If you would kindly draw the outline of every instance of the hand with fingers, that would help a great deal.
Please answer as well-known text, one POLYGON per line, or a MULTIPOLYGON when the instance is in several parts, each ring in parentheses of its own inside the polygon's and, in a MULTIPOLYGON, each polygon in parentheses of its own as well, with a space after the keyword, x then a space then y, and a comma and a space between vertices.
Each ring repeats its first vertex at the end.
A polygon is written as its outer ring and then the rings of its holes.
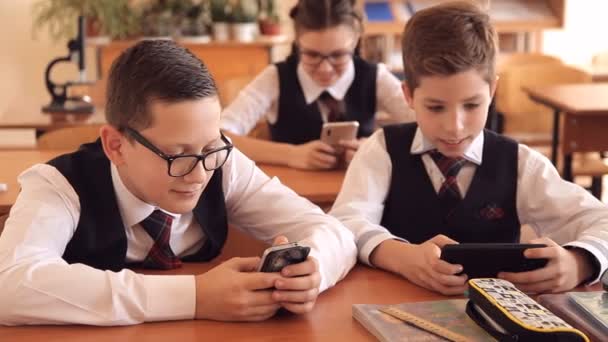
POLYGON ((354 156, 354 155, 361 145, 367 138, 360 138, 362 139, 346 140, 342 140, 339 142, 339 146, 341 146, 344 150, 344 158, 347 164, 349 164, 352 160, 354 156))
POLYGON ((403 244, 402 253, 398 257, 402 262, 402 266, 399 273, 410 281, 418 285, 445 295, 462 295, 466 289, 467 275, 455 275, 462 272, 462 266, 449 263, 440 259, 442 247, 447 244, 456 244, 457 242, 444 235, 440 234, 428 240, 421 244, 403 244))
POLYGON ((290 167, 302 169, 331 169, 337 166, 338 159, 336 156, 336 150, 330 145, 319 140, 315 140, 307 143, 292 146, 291 152, 288 158, 288 166, 290 167))
POLYGON ((547 237, 531 240, 530 243, 539 243, 546 244, 548 247, 540 248, 535 248, 524 250, 524 256, 531 259, 546 258, 548 261, 545 267, 531 271, 514 273, 510 272, 503 272, 499 273, 498 277, 511 282, 518 287, 521 291, 529 293, 554 293, 568 291, 582 283, 590 278, 593 272, 593 267, 585 251, 581 249, 566 249, 547 237))
POLYGON ((281 306, 279 302, 273 298, 273 288, 276 281, 282 278, 279 274, 255 272, 260 262, 259 256, 249 258, 233 258, 203 274, 196 276, 196 307, 195 318, 225 321, 261 321, 272 317, 281 306))
MULTIPOLYGON (((310 312, 314 306, 319 292, 321 278, 318 268, 318 263, 314 258, 309 256, 306 261, 296 264, 286 266, 281 271, 282 278, 276 280, 274 284, 275 288, 272 297, 275 301, 279 302, 281 306, 290 311, 298 314, 310 312)), ((275 238, 274 245, 288 243, 287 237, 282 236, 275 238)))

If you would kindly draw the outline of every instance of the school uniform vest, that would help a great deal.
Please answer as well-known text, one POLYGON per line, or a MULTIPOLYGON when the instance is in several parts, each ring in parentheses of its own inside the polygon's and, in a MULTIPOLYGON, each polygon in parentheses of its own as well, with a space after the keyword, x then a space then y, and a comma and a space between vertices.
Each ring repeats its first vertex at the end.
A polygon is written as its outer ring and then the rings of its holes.
MULTIPOLYGON (((99 139, 95 142, 83 145, 76 152, 60 156, 48 162, 62 173, 77 193, 81 209, 76 230, 63 255, 63 259, 70 263, 82 263, 98 269, 117 271, 126 267, 127 238, 124 225, 119 210, 111 175, 110 162, 105 155, 99 139)), ((222 170, 218 169, 214 173, 193 211, 194 217, 204 231, 206 240, 200 251, 181 259, 185 261, 207 261, 218 255, 225 242, 227 234, 227 218, 222 183, 222 170)))
MULTIPOLYGON (((319 139, 323 123, 322 117, 316 100, 307 105, 304 93, 297 75, 298 58, 293 54, 284 61, 276 64, 278 70, 280 91, 279 96, 277 114, 277 120, 275 124, 269 124, 272 141, 300 144, 319 139)), ((344 98, 346 109, 345 121, 359 121, 358 137, 367 137, 373 133, 376 107, 376 85, 377 67, 355 56, 353 59, 355 72, 354 79, 344 98)))
POLYGON ((477 167, 468 191, 465 196, 450 215, 443 211, 439 198, 426 171, 420 154, 411 154, 410 150, 417 127, 416 123, 389 126, 384 128, 387 148, 392 164, 391 182, 384 209, 381 225, 385 227, 393 234, 414 243, 421 243, 439 234, 443 234, 461 243, 470 242, 519 242, 520 226, 516 209, 516 195, 518 172, 518 146, 516 142, 487 130, 484 131, 483 162, 477 167))

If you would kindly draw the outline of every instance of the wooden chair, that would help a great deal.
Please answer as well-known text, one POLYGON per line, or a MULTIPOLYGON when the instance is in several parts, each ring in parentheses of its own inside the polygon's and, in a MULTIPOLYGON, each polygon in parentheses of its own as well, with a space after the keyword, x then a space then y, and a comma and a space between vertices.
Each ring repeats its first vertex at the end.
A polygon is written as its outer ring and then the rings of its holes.
MULTIPOLYGON (((499 76, 498 84, 498 88, 496 92, 496 106, 497 110, 503 113, 507 119, 507 124, 513 125, 513 118, 508 116, 514 111, 509 106, 513 103, 510 97, 511 95, 509 87, 505 84, 509 77, 504 75, 511 68, 529 65, 535 65, 562 64, 562 60, 557 57, 536 53, 513 53, 499 57, 497 65, 497 72, 499 76)), ((551 139, 550 134, 533 132, 522 131, 511 127, 505 127, 508 135, 520 142, 530 146, 541 146, 550 145, 551 139)))
POLYGON ((237 77, 228 79, 217 85, 221 104, 224 107, 228 106, 238 95, 242 89, 250 83, 252 79, 251 77, 237 77))
POLYGON ((39 149, 75 150, 84 143, 95 141, 99 136, 99 132, 101 125, 84 125, 76 127, 63 128, 47 132, 39 137, 37 143, 39 149))
MULTIPOLYGON (((511 66, 502 70, 499 81, 497 93, 500 92, 503 97, 497 100, 497 106, 505 115, 505 135, 510 136, 522 143, 536 147, 540 147, 551 144, 551 132, 553 125, 553 117, 552 110, 531 100, 521 88, 528 87, 575 83, 586 83, 592 81, 592 76, 583 70, 559 63, 548 63, 546 64, 531 64, 516 66, 511 66)), ((573 158, 573 176, 592 176, 592 193, 597 196, 601 196, 601 175, 608 173, 608 168, 597 153, 576 153, 573 158)))
MULTIPOLYGON (((229 79, 218 85, 218 89, 221 103, 223 107, 227 106, 237 97, 241 90, 251 82, 251 77, 239 77, 235 78, 229 79)), ((263 117, 256 125, 248 135, 249 136, 259 139, 270 140, 270 134, 266 120, 263 117)))
POLYGON ((504 67, 500 73, 497 87, 496 104, 497 109, 505 115, 505 134, 513 137, 517 140, 528 145, 547 145, 551 144, 552 117, 552 110, 531 100, 522 89, 524 87, 591 82, 591 75, 582 70, 553 61, 549 63, 537 64, 533 63, 504 67))
POLYGON ((497 65, 497 70, 499 74, 505 69, 514 66, 528 65, 549 64, 562 64, 562 60, 558 57, 537 53, 513 53, 511 54, 506 54, 502 55, 498 58, 497 65))

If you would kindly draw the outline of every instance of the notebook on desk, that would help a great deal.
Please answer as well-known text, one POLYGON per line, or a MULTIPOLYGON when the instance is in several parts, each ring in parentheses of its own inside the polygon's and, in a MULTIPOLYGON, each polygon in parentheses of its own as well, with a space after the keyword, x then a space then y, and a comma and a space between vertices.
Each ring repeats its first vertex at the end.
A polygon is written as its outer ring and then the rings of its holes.
POLYGON ((596 317, 596 313, 601 313, 602 319, 605 322, 608 316, 608 308, 607 297, 604 296, 605 292, 599 291, 593 292, 574 292, 558 294, 546 294, 538 296, 537 301, 552 312, 557 315, 576 328, 584 332, 593 341, 603 341, 608 334, 608 327, 596 319, 592 318, 590 314, 585 312, 588 308, 596 317), (581 303, 584 303, 585 308, 581 307, 581 303))
POLYGON ((362 304, 354 304, 352 308, 353 317, 380 341, 394 341, 403 340, 406 336, 408 341, 437 341, 439 336, 421 329, 380 311, 379 309, 387 307, 393 307, 416 316, 440 326, 450 331, 467 337, 472 341, 486 341, 494 339, 469 318, 465 312, 466 299, 447 300, 405 303, 392 305, 362 304))
POLYGON ((601 326, 604 332, 608 335, 608 292, 600 291, 595 291, 591 292, 570 292, 566 294, 574 304, 589 316, 588 317, 601 326))

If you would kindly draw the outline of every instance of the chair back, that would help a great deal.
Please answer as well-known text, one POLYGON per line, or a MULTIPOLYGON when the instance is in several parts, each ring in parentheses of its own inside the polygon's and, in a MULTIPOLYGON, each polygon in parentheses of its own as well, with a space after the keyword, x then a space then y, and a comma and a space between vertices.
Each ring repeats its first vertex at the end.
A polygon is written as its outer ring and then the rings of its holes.
POLYGON ((101 125, 84 125, 82 126, 63 128, 47 132, 39 137, 37 143, 39 149, 49 149, 72 150, 76 150, 82 144, 95 141, 99 136, 99 132, 101 125))
POLYGON ((592 76, 583 70, 563 64, 553 63, 546 64, 533 64, 515 65, 504 68, 500 74, 497 89, 496 106, 505 116, 505 132, 536 132, 547 133, 551 131, 552 123, 552 113, 550 109, 531 100, 523 90, 523 87, 545 86, 563 84, 591 82, 592 76))

